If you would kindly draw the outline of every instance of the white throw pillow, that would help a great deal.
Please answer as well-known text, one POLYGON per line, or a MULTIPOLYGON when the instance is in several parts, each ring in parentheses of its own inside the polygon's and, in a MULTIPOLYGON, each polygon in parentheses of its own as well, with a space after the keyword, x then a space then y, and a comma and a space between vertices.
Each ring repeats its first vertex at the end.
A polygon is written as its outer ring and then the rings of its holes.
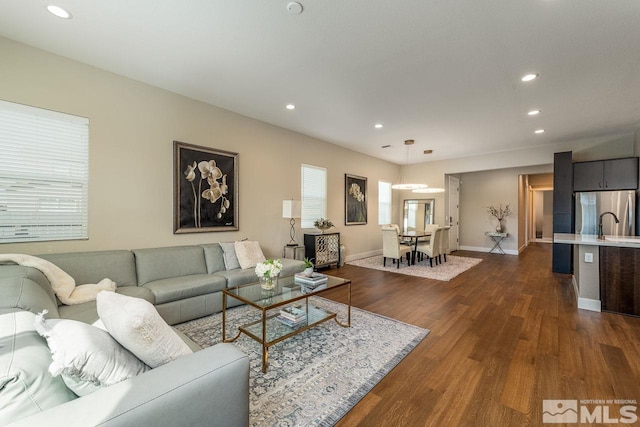
POLYGON ((243 269, 255 267, 258 263, 263 262, 266 260, 262 251, 257 241, 237 241, 235 244, 235 251, 241 268, 243 269))
POLYGON ((97 296, 97 311, 108 332, 123 346, 152 368, 162 365, 185 355, 194 353, 187 345, 160 316, 154 306, 144 299, 126 296, 112 292, 100 292, 97 296))
POLYGON ((148 367, 122 346, 107 332, 86 323, 67 319, 44 319, 45 311, 36 316, 35 327, 38 333, 45 338, 52 353, 53 360, 48 371, 54 376, 60 375, 67 386, 78 396, 84 396, 103 387, 109 386, 135 376, 146 371, 148 367))

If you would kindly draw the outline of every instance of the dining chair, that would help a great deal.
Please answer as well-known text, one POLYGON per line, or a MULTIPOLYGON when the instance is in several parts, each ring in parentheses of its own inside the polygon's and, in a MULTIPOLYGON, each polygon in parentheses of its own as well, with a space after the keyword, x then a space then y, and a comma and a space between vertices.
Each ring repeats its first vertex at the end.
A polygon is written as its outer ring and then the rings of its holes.
POLYGON ((433 260, 436 259, 436 266, 438 263, 439 248, 440 236, 442 231, 439 227, 434 230, 432 232, 430 240, 422 243, 419 242, 415 250, 420 253, 422 257, 426 254, 429 258, 429 262, 431 267, 433 267, 433 260))
MULTIPOLYGON (((442 229, 441 233, 439 249, 440 256, 444 259, 444 262, 447 262, 447 253, 449 245, 449 230, 447 229, 442 229)), ((440 259, 440 262, 442 262, 442 259, 440 259)))
MULTIPOLYGON (((399 237, 400 233, 400 228, 398 224, 388 224, 383 226, 384 227, 391 227, 395 229, 399 237)), ((410 240, 406 240, 402 238, 400 238, 400 244, 404 245, 408 245, 410 246, 412 245, 412 241, 410 240)))
POLYGON ((412 250, 410 246, 401 245, 399 239, 398 234, 395 228, 390 226, 386 226, 382 228, 383 242, 383 266, 386 266, 386 259, 390 258, 394 260, 394 264, 397 260, 397 268, 399 268, 403 255, 405 255, 407 260, 407 264, 410 265, 410 254, 412 250))

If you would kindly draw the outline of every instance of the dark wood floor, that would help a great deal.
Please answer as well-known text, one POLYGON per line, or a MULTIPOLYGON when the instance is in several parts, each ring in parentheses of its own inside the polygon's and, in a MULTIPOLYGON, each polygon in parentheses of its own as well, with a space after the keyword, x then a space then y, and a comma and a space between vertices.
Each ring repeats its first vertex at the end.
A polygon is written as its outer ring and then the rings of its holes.
MULTIPOLYGON (((551 244, 533 244, 517 256, 458 251, 456 255, 483 258, 483 262, 449 282, 443 282, 346 265, 326 272, 352 280, 354 306, 429 329, 431 333, 361 401, 342 419, 338 426, 515 426, 542 425, 542 399, 640 399, 640 318, 578 310, 570 276, 551 273, 551 244)), ((344 292, 337 290, 329 297, 344 302, 344 292)))

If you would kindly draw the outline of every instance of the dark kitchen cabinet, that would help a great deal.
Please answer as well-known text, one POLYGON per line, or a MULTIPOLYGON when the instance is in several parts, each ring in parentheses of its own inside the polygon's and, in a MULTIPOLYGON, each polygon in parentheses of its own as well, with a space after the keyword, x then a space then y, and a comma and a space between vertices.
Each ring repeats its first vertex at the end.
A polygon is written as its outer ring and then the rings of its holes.
POLYGON ((640 249, 602 246, 599 248, 600 270, 600 295, 602 311, 606 311, 637 316, 640 316, 640 249))
POLYGON ((580 162, 573 164, 573 190, 577 192, 582 191, 632 190, 638 189, 638 157, 626 158, 600 161, 580 162))

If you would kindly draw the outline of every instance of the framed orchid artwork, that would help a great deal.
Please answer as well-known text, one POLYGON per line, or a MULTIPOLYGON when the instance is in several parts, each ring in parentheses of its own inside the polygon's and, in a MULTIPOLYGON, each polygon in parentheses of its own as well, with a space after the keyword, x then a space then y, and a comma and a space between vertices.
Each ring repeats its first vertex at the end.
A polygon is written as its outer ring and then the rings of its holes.
POLYGON ((231 152, 174 141, 174 234, 205 232, 230 231, 238 230, 238 153, 231 152))
POLYGON ((360 225, 367 224, 367 178, 349 174, 345 174, 345 225, 360 225))

